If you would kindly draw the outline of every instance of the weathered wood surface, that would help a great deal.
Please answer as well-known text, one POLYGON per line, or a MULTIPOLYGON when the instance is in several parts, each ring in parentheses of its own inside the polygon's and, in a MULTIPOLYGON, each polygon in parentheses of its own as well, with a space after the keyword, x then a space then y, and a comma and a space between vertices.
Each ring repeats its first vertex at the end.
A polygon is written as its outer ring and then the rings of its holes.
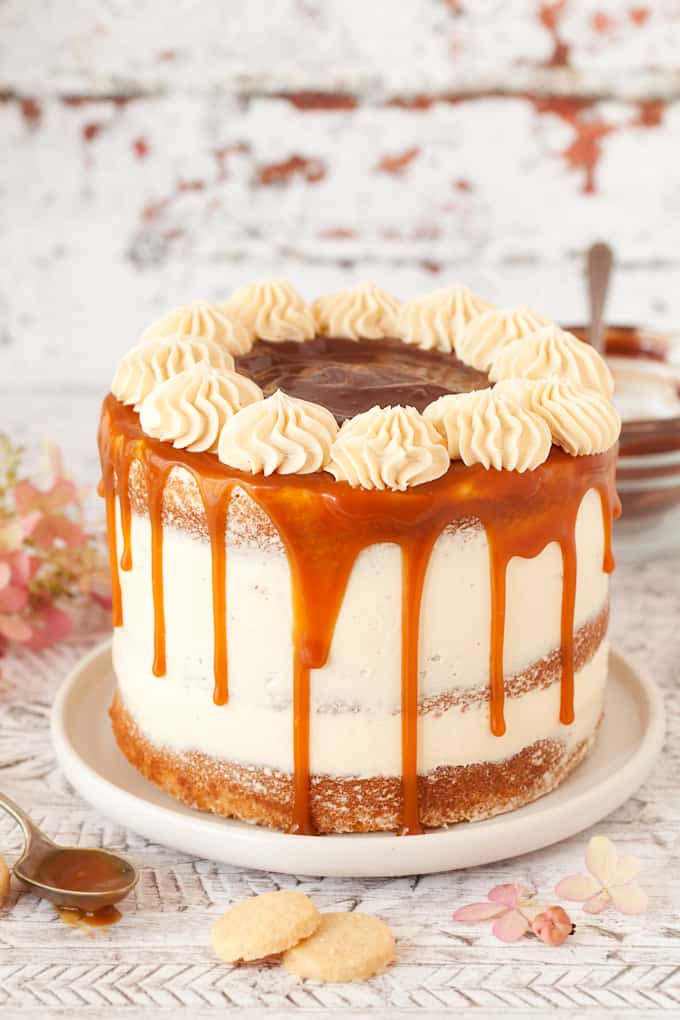
MULTIPOLYGON (((31 810, 40 824, 59 841, 108 846, 130 853, 142 868, 143 878, 119 925, 90 937, 59 922, 50 906, 16 890, 0 916, 0 1011, 4 1020, 85 1015, 107 1018, 204 1017, 220 1009, 239 1009, 239 1016, 322 1014, 330 1016, 448 1016, 452 1010, 479 1018, 544 1016, 553 1008, 570 1017, 678 1015, 680 1008, 680 807, 678 792, 680 717, 678 685, 680 590, 677 560, 619 569, 613 580, 613 639, 654 677, 666 692, 669 728, 666 750, 646 785, 614 814, 591 830, 551 848, 511 861, 443 876, 363 881, 297 878, 239 870, 162 849, 108 821, 74 794, 55 765, 48 733, 50 701, 70 667, 109 630, 101 615, 90 612, 68 644, 40 655, 20 654, 5 658, 0 666, 0 787, 31 810), (301 984, 277 967, 229 967, 215 960, 206 942, 211 921, 232 901, 276 887, 304 889, 322 909, 360 908, 383 916, 394 928, 400 948, 396 967, 366 985, 336 987, 301 984), (633 919, 609 912, 589 919, 576 910, 578 934, 562 949, 550 949, 533 940, 507 947, 493 939, 488 926, 461 926, 450 919, 456 906, 483 898, 493 884, 518 878, 533 884, 549 898, 557 878, 581 869, 584 845, 592 833, 608 834, 624 851, 640 855, 644 864, 643 883, 652 897, 649 914, 633 919)), ((57 433, 81 483, 96 481, 92 438, 98 399, 77 394, 34 397, 28 428, 24 395, 3 400, 3 427, 33 443, 43 430, 57 433)), ((0 851, 13 859, 18 849, 18 831, 6 816, 0 817, 0 851)))
POLYGON ((310 297, 351 280, 374 278, 403 297, 460 278, 503 305, 526 300, 564 322, 584 315, 582 252, 592 240, 603 236, 615 244, 619 262, 610 309, 613 317, 675 327, 680 320, 680 97, 680 9, 674 0, 635 5, 613 0, 513 0, 512 14, 501 0, 392 2, 388 0, 278 0, 95 2, 5 0, 0 12, 0 133, 6 157, 0 164, 0 386, 106 385, 116 359, 150 319, 168 306, 200 296, 219 297, 253 275, 287 275, 310 297))
POLYGON ((162 0, 4 0, 0 46, 0 80, 5 87, 23 94, 119 95, 160 94, 182 90, 207 93, 318 92, 383 99, 404 96, 523 89, 604 94, 663 95, 677 87, 680 16, 676 0, 513 0, 510 7, 504 0, 417 0, 399 5, 387 0, 177 0, 170 6, 162 0))

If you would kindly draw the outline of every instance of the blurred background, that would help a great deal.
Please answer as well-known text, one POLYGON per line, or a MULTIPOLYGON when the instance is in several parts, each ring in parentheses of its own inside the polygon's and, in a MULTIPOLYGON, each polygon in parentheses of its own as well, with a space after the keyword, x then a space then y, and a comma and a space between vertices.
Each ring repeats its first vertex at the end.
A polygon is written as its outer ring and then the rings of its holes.
POLYGON ((599 237, 613 244, 618 261, 609 304, 610 319, 676 329, 680 312, 680 0, 512 0, 172 0, 6 0, 0 3, 0 304, 0 402, 3 428, 57 432, 66 452, 77 445, 81 470, 94 473, 94 429, 99 400, 108 386, 117 360, 150 320, 169 307, 197 298, 222 298, 244 280, 273 274, 289 278, 307 298, 349 282, 372 279, 402 297, 460 280, 498 304, 527 303, 563 322, 583 320, 586 310, 583 252, 599 237), (91 462, 82 462, 82 432, 91 420, 91 462))

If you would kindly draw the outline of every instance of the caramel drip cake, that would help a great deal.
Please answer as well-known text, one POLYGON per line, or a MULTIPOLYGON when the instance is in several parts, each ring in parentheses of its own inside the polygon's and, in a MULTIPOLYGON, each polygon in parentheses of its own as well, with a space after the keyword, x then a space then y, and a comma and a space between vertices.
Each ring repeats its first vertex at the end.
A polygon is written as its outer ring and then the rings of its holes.
POLYGON ((409 833, 515 809, 554 788, 588 754, 601 721, 607 670, 608 575, 613 568, 610 527, 619 507, 614 482, 620 420, 611 402, 612 380, 606 364, 590 346, 528 308, 500 311, 459 285, 403 302, 373 285, 339 291, 307 305, 288 283, 269 280, 244 286, 221 304, 198 303, 171 312, 150 326, 121 361, 101 413, 100 446, 113 592, 113 659, 118 686, 110 712, 116 740, 129 761, 150 780, 192 807, 300 834, 384 830, 409 833))

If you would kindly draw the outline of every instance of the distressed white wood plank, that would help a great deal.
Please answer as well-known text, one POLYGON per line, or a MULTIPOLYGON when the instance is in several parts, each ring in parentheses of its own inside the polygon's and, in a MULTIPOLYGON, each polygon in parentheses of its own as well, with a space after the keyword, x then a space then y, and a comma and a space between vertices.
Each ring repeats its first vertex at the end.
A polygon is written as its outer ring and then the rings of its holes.
POLYGON ((162 0, 6 0, 0 9, 0 61, 2 86, 25 94, 120 94, 182 90, 212 93, 303 91, 340 92, 383 99, 392 95, 499 90, 642 95, 675 93, 680 83, 677 54, 680 14, 675 0, 624 3, 616 0, 513 0, 511 17, 502 0, 416 0, 398 5, 389 0, 264 0, 177 0, 170 6, 162 0))
POLYGON ((677 260, 677 221, 680 214, 680 102, 651 108, 619 102, 588 104, 498 97, 437 104, 426 110, 362 107, 352 111, 302 112, 281 99, 258 99, 243 110, 235 100, 184 98, 71 106, 55 100, 41 105, 39 117, 25 118, 17 101, 0 107, 0 134, 13 157, 0 170, 0 207, 8 255, 18 260, 25 252, 45 260, 99 244, 98 257, 128 259, 140 268, 174 259, 209 259, 267 252, 302 252, 316 258, 384 257, 405 260, 501 259, 566 256, 582 248, 595 234, 607 235, 625 261, 677 260))
POLYGON ((13 157, 0 164, 0 217, 4 258, 0 264, 0 386, 106 385, 118 357, 146 322, 168 306, 202 295, 219 297, 252 276, 289 275, 309 298, 346 281, 374 277, 403 297, 459 277, 500 304, 527 300, 562 321, 583 317, 580 259, 587 244, 602 235, 615 244, 620 264, 610 308, 613 317, 675 327, 680 320, 680 292, 677 286, 680 203, 680 102, 654 108, 620 102, 561 108, 526 99, 476 99, 417 111, 367 106, 351 111, 303 112, 280 100, 258 99, 242 109, 234 99, 188 98, 74 105, 51 99, 27 117, 18 101, 0 105, 0 136, 13 157))
MULTIPOLYGON (((680 805, 678 798, 680 715, 678 684, 680 591, 677 559, 619 568, 613 579, 612 634, 614 641, 654 675, 667 694, 669 729, 666 750, 643 789, 592 831, 610 835, 623 852, 640 854, 652 906, 647 916, 635 918, 609 913, 589 918, 574 909, 578 934, 558 951, 530 941, 507 947, 493 939, 487 926, 457 926, 450 917, 457 905, 483 898, 492 885, 518 877, 536 886, 549 902, 556 879, 580 868, 588 832, 519 859, 446 875, 379 880, 345 880, 302 878, 242 870, 197 859, 157 846, 99 815, 76 796, 55 767, 48 735, 49 704, 65 673, 109 627, 101 614, 91 609, 70 641, 39 656, 21 652, 0 663, 0 787, 31 809, 38 821, 57 839, 82 845, 106 845, 131 854, 142 869, 142 879, 118 926, 90 937, 58 923, 49 905, 14 889, 9 907, 0 913, 0 1008, 4 1019, 95 1015, 102 1018, 207 1017, 219 1009, 239 1009, 239 1016, 322 1014, 326 1016, 451 1016, 451 1012, 490 1020, 502 1013, 514 1018, 541 1017, 556 1009, 563 1016, 596 1018, 677 1015, 680 1005, 680 805), (398 935, 399 955, 396 967, 366 985, 333 987, 299 983, 278 967, 229 967, 215 960, 206 944, 210 922, 232 901, 274 888, 302 888, 323 909, 362 909, 384 916, 398 935)), ((2 396, 3 427, 34 444, 41 427, 60 423, 67 458, 82 483, 97 481, 91 452, 98 399, 93 393, 33 393, 28 430, 25 396, 2 396)), ((19 848, 18 831, 4 815, 0 819, 0 850, 12 860, 19 848)))

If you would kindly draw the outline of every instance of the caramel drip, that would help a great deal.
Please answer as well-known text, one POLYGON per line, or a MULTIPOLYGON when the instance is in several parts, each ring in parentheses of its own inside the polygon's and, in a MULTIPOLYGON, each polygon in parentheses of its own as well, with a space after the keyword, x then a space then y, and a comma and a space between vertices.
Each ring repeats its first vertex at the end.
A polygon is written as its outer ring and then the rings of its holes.
POLYGON ((575 534, 575 518, 574 527, 568 536, 560 542, 563 568, 563 581, 561 615, 561 669, 560 720, 563 724, 571 724, 574 720, 574 621, 577 577, 577 558, 575 534))
POLYGON ((294 771, 293 809, 290 831, 298 834, 309 835, 315 832, 310 810, 310 681, 310 669, 303 661, 303 657, 299 650, 295 647, 294 656, 293 687, 293 737, 294 771))
POLYGON ((115 906, 111 905, 92 912, 87 912, 79 908, 56 907, 56 911, 60 919, 70 927, 83 928, 90 928, 107 927, 116 923, 121 919, 121 913, 115 906))
POLYGON ((106 513, 106 519, 112 594, 112 623, 114 627, 122 626, 123 621, 122 600, 118 563, 116 524, 115 479, 112 463, 103 468, 103 483, 106 513))
POLYGON ((604 547, 603 570, 606 574, 612 573, 615 568, 615 560, 612 548, 612 524, 614 520, 618 519, 621 513, 621 502, 614 487, 600 481, 596 485, 600 495, 602 507, 604 535, 604 547))
POLYGON ((502 736, 506 730, 504 715, 504 643, 506 612, 506 584, 508 557, 507 552, 499 541, 495 529, 487 532, 489 549, 490 577, 490 606, 491 618, 489 675, 490 695, 489 699, 490 711, 490 729, 495 736, 502 736))
POLYGON ((421 832, 418 797, 417 770, 418 755, 419 645, 420 614, 425 577, 432 549, 438 535, 432 533, 426 541, 402 545, 402 603, 401 628, 402 634, 401 689, 402 769, 403 799, 402 834, 413 834, 421 832))
POLYGON ((120 512, 120 522, 123 539, 123 548, 120 561, 120 567, 125 571, 131 570, 132 566, 131 535, 131 509, 129 489, 129 475, 133 459, 120 455, 124 450, 123 444, 119 442, 116 446, 117 455, 115 465, 120 512))
POLYGON ((285 486, 260 487, 251 481, 242 486, 271 519, 284 545, 290 569, 293 610, 293 722, 294 790, 291 832, 310 834, 315 831, 310 812, 310 744, 311 670, 323 668, 327 661, 337 618, 352 568, 363 544, 350 534, 350 521, 332 520, 332 512, 320 495, 313 493, 292 507, 285 486), (343 543, 337 542, 336 534, 347 528, 343 543), (321 518, 328 520, 325 528, 318 526, 321 518))
POLYGON ((151 531, 151 565, 154 618, 154 654, 152 671, 155 676, 164 676, 166 671, 166 641, 163 554, 163 534, 162 511, 166 480, 171 468, 160 470, 147 458, 148 511, 151 531))
POLYGON ((102 476, 99 490, 105 501, 106 522, 112 597, 112 627, 123 626, 122 599, 118 563, 116 523, 116 490, 115 463, 112 448, 116 441, 105 405, 99 431, 99 442, 102 476))
POLYGON ((213 700, 216 705, 225 705, 228 700, 227 616, 226 589, 226 531, 229 500, 231 495, 231 486, 209 485, 198 483, 205 510, 211 549, 213 620, 213 639, 214 683, 213 700))
POLYGON ((171 470, 181 467, 193 476, 203 500, 212 554, 215 703, 225 704, 228 696, 226 635, 226 526, 232 491, 238 487, 263 508, 286 549, 293 607, 293 832, 314 832, 310 791, 311 673, 327 664, 338 614, 355 561, 363 550, 380 543, 398 544, 402 555, 402 670, 401 669, 403 832, 420 832, 418 807, 418 649, 421 601, 430 555, 439 535, 451 524, 477 519, 486 528, 491 573, 490 724, 493 734, 504 734, 504 638, 507 565, 513 557, 534 558, 551 542, 558 542, 563 560, 561 650, 563 667, 560 718, 563 723, 573 720, 573 627, 576 585, 575 522, 583 497, 593 487, 600 493, 605 535, 604 570, 612 570, 611 519, 619 513, 614 489, 616 447, 602 455, 578 458, 578 470, 574 470, 574 458, 554 447, 547 462, 532 472, 489 471, 454 463, 445 476, 405 492, 355 490, 324 473, 306 476, 250 476, 223 466, 213 454, 190 454, 142 435, 136 413, 106 397, 100 432, 102 491, 106 500, 115 625, 120 625, 122 616, 116 539, 116 489, 120 492, 125 479, 120 518, 130 519, 122 504, 130 498, 128 476, 133 458, 142 468, 139 489, 145 492, 152 539, 155 674, 165 673, 162 499, 171 470))
MULTIPOLYGON (((489 681, 490 685, 490 729, 495 736, 502 736, 506 730, 504 715, 504 649, 506 614, 506 581, 508 564, 513 557, 534 558, 552 541, 560 545, 563 566, 560 651, 562 667, 560 705, 560 722, 568 724, 574 720, 574 620, 577 576, 576 521, 583 497, 589 488, 596 488, 601 494, 605 540, 604 571, 609 572, 613 567, 611 540, 610 486, 613 492, 613 474, 606 480, 581 479, 581 484, 550 494, 555 501, 545 506, 537 505, 535 511, 515 520, 511 527, 500 513, 481 518, 486 529, 489 547, 491 620, 489 681), (542 526, 537 526, 537 516, 542 526)), ((536 497, 545 499, 545 494, 537 492, 536 497)))

